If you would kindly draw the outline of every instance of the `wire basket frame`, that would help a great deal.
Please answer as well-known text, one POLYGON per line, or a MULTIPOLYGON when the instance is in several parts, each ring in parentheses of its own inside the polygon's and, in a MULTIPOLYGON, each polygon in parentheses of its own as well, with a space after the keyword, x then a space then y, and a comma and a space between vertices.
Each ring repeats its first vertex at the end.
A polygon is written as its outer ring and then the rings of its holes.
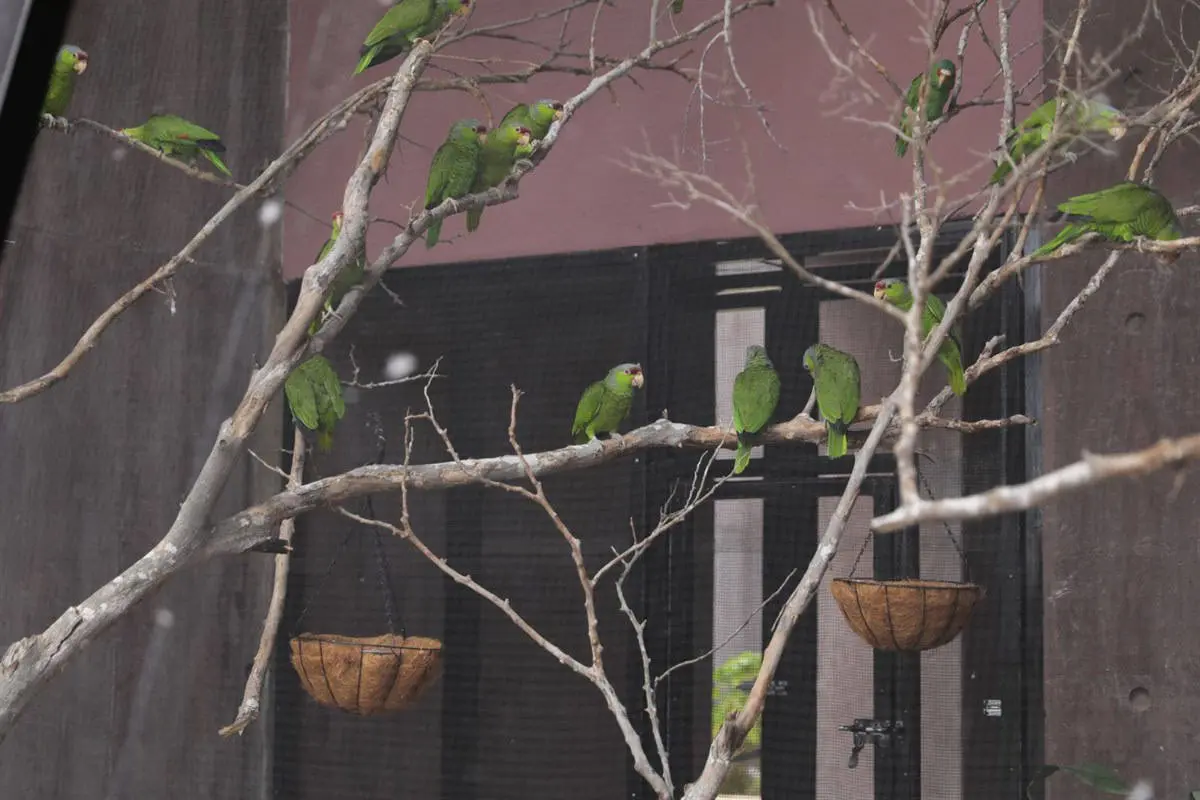
POLYGON ((442 672, 442 642, 433 638, 404 636, 390 633, 372 637, 350 637, 333 634, 302 633, 290 639, 291 662, 305 691, 320 704, 363 716, 401 711, 415 703, 438 679, 442 672))
POLYGON ((849 626, 861 638, 876 649, 888 651, 919 652, 943 646, 953 640, 969 622, 975 606, 986 593, 978 584, 918 579, 884 580, 837 578, 831 582, 830 589, 849 626))

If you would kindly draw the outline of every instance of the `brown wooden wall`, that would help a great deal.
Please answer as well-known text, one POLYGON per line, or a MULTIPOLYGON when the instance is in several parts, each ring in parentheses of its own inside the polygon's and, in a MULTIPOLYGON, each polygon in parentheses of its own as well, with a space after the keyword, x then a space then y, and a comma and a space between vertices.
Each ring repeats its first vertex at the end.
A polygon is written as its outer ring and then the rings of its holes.
MULTIPOLYGON (((284 303, 278 277, 280 234, 257 224, 255 203, 216 234, 175 282, 178 309, 173 315, 161 294, 152 294, 126 313, 64 383, 19 405, 0 408, 0 509, 0 643, 34 633, 140 556, 167 530, 221 423, 240 397, 256 356, 262 359, 284 303)), ((250 798, 262 796, 269 726, 255 726, 243 738, 220 739, 215 730, 233 717, 259 632, 271 566, 270 557, 253 556, 207 564, 173 581, 74 661, 30 707, 0 750, 0 796, 65 798, 250 798)), ((0 381, 6 387, 38 375, 60 358, 92 319, 122 292, 176 252, 229 195, 86 130, 69 135, 42 131, 27 173, 0 272, 0 381)), ((123 0, 78 0, 67 36, 91 55, 70 112, 117 127, 137 124, 152 112, 171 110, 223 134, 234 175, 246 180, 280 150, 284 101, 286 5, 282 0, 186 0, 150 4, 123 0)), ((231 480, 221 509, 238 507, 274 481, 246 464, 231 480)), ((264 426, 266 448, 277 448, 281 431, 272 414, 264 426)))
MULTIPOLYGON (((1047 507, 1043 516, 1044 557, 1046 761, 1063 764, 1093 761, 1115 764, 1126 778, 1152 778, 1157 797, 1185 797, 1200 786, 1200 638, 1192 615, 1200 600, 1200 583, 1195 580, 1197 555, 1196 520, 1200 510, 1193 477, 1168 473, 1144 480, 1124 481, 1075 495, 1047 507), (1131 694, 1140 689, 1150 693, 1148 710, 1131 702, 1131 694)), ((1200 340, 1195 331, 1200 308, 1196 256, 1186 256, 1169 270, 1150 259, 1129 254, 1073 322, 1061 345, 1042 358, 1044 466, 1047 471, 1076 460, 1084 448, 1101 453, 1143 447, 1161 438, 1200 429, 1200 413, 1194 399, 1200 387, 1200 340)), ((1149 87, 1167 86, 1171 77, 1163 63, 1171 60, 1158 23, 1152 19, 1145 38, 1122 54, 1113 65, 1124 73, 1108 90, 1115 106, 1143 106, 1162 96, 1149 87)), ((1121 180, 1139 136, 1135 130, 1115 160, 1090 155, 1051 183, 1052 202, 1121 180)), ((1142 5, 1111 0, 1095 0, 1083 41, 1085 55, 1112 50, 1135 25, 1142 5)), ((1045 270, 1042 322, 1047 326, 1099 265, 1099 256, 1058 263, 1045 270)), ((1200 153, 1191 143, 1166 159, 1156 178, 1159 186, 1178 206, 1194 204, 1200 153)), ((1172 33, 1194 43, 1200 33, 1200 13, 1180 0, 1158 3, 1172 33)), ((1047 22, 1060 26, 1075 10, 1074 0, 1046 0, 1047 22)), ((1048 797, 1078 796, 1068 778, 1053 778, 1048 797)))

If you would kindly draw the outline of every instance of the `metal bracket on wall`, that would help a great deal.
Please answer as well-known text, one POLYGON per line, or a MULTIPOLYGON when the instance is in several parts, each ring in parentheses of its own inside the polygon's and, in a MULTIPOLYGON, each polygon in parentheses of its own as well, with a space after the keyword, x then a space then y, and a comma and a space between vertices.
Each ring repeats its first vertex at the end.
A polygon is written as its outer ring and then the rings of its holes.
POLYGON ((852 724, 839 726, 839 730, 852 732, 853 738, 853 745, 851 754, 848 761, 848 768, 853 769, 857 767, 860 753, 869 740, 879 747, 890 747, 893 743, 893 736, 898 740, 902 740, 904 736, 904 725, 902 721, 878 720, 867 718, 859 718, 854 720, 852 724))

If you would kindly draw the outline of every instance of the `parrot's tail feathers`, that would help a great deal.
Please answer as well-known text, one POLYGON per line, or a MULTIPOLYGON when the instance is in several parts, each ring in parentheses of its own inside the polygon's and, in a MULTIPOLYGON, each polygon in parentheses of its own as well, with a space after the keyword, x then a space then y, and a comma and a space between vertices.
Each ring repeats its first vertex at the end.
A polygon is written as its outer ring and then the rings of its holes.
POLYGON ((1009 160, 1005 159, 1000 161, 989 180, 989 185, 994 185, 1002 182, 1012 170, 1009 160))
POLYGON ((903 157, 906 153, 908 146, 908 140, 901 136, 897 136, 895 140, 895 152, 898 157, 903 157))
POLYGON ((318 431, 317 436, 317 448, 319 452, 328 453, 332 448, 333 439, 332 432, 328 431, 318 431))
POLYGON ((954 394, 961 397, 965 394, 967 388, 966 384, 964 371, 961 366, 956 369, 952 368, 948 369, 949 384, 954 394))
POLYGON ((472 208, 467 211, 466 227, 468 232, 474 232, 479 226, 483 212, 483 208, 472 208))
POLYGON ((736 451, 733 475, 741 474, 750 463, 752 446, 745 443, 739 443, 736 451))
POLYGON ((361 73, 371 66, 378 47, 363 47, 360 51, 361 58, 352 74, 357 75, 361 73))
POLYGON ((426 248, 433 248, 438 242, 442 225, 442 220, 437 220, 430 225, 426 232, 426 248))
POLYGON ((842 423, 827 423, 828 453, 828 458, 839 458, 845 455, 847 451, 847 437, 846 432, 848 426, 842 423))
POLYGON ((1045 255, 1052 253, 1060 247, 1068 243, 1081 236, 1085 231, 1082 227, 1074 225, 1069 225, 1050 241, 1038 248, 1033 254, 1034 257, 1045 255))
POLYGON ((202 151, 207 158, 214 166, 228 177, 232 177, 232 173, 224 163, 222 159, 214 152, 206 149, 202 151))

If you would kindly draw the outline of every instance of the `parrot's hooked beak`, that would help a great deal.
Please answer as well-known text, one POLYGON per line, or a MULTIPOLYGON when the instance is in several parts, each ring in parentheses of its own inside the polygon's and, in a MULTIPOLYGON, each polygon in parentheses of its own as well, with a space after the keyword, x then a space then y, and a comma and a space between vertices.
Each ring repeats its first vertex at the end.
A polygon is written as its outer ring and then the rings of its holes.
POLYGON ((77 59, 73 67, 74 71, 78 74, 83 74, 88 66, 88 63, 86 54, 80 54, 77 59))
POLYGON ((883 300, 887 290, 882 283, 877 283, 874 288, 873 292, 873 296, 877 299, 883 300))
POLYGON ((1125 118, 1120 118, 1109 127, 1109 131, 1110 135, 1114 141, 1120 140, 1128 131, 1128 127, 1125 118))
POLYGON ((939 86, 944 86, 948 80, 953 81, 950 71, 945 69, 939 69, 937 72, 939 82, 939 86))
POLYGON ((530 146, 531 138, 531 132, 526 129, 522 129, 517 140, 519 147, 525 148, 530 146))
POLYGON ((632 385, 636 388, 641 388, 644 384, 644 377, 643 373, 639 371, 639 372, 633 374, 631 381, 632 385))

